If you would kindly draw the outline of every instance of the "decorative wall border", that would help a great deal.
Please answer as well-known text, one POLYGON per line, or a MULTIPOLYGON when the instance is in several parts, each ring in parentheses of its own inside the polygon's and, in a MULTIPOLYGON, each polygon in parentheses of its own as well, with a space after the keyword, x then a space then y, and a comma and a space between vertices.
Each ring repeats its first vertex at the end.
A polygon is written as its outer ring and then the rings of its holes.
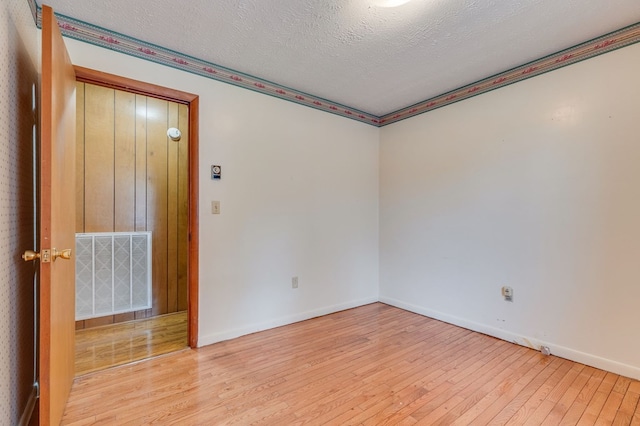
MULTIPOLYGON (((139 58, 244 88, 345 117, 376 126, 379 124, 379 117, 329 100, 318 97, 209 62, 146 42, 69 17, 55 13, 61 32, 64 36, 139 58)), ((41 29, 41 7, 37 5, 37 12, 36 25, 41 29)))
POLYGON ((561 51, 465 86, 385 115, 379 118, 379 126, 385 126, 459 101, 545 73, 636 43, 640 41, 640 22, 632 25, 561 51))
MULTIPOLYGON (((384 126, 502 87, 636 43, 640 42, 640 22, 624 28, 506 71, 382 116, 381 117, 322 98, 227 68, 187 55, 69 17, 56 14, 62 34, 67 37, 198 75, 237 86, 358 121, 378 127, 384 126)), ((36 24, 41 29, 41 7, 37 5, 36 0, 27 0, 33 13, 36 24)))
POLYGON ((41 25, 39 25, 39 20, 38 18, 39 10, 35 0, 27 0, 32 16, 38 28, 41 28, 41 25))

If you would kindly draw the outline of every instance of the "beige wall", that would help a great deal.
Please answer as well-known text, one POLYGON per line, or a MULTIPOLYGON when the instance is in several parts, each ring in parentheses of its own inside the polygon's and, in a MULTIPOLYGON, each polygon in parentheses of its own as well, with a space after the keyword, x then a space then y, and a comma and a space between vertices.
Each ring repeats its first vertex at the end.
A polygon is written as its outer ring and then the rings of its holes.
POLYGON ((34 348, 33 265, 24 263, 20 257, 22 251, 33 248, 33 171, 32 167, 33 127, 38 117, 32 107, 32 94, 38 78, 38 62, 35 58, 38 52, 37 31, 28 4, 23 0, 10 0, 0 2, 0 254, 0 317, 0 423, 14 425, 18 423, 26 408, 34 384, 33 360, 34 348))
POLYGON ((549 345, 552 353, 640 379, 640 329, 638 325, 638 304, 640 300, 640 83, 640 45, 634 45, 389 126, 381 129, 380 172, 380 296, 385 302, 529 346, 549 345), (514 287, 514 302, 503 302, 500 291, 503 285, 514 287))

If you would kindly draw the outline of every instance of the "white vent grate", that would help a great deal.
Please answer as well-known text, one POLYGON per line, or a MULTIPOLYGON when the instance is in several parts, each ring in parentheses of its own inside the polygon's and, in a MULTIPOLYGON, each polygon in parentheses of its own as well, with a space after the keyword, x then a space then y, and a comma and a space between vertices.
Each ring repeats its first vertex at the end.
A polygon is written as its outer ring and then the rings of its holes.
POLYGON ((76 234, 76 320, 80 320, 115 314, 147 309, 151 308, 151 232, 131 232, 129 233, 86 233, 76 234))

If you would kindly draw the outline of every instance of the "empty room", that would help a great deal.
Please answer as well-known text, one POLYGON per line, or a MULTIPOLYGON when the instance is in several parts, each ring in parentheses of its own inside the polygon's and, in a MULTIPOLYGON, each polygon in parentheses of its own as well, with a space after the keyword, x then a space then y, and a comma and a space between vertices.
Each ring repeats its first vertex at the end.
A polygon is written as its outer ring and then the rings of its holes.
POLYGON ((7 255, 0 265, 0 400, 0 424, 359 425, 640 424, 640 267, 640 114, 640 3, 636 0, 593 1, 353 0, 74 2, 70 0, 6 0, 0 7, 0 114, 3 118, 0 164, 0 243, 7 255), (119 333, 118 340, 95 341, 119 333))

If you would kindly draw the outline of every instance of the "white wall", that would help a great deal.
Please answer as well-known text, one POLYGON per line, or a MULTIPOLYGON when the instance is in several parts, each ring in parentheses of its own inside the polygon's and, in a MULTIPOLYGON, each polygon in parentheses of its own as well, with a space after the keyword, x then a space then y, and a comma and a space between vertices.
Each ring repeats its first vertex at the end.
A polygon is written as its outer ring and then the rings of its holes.
POLYGON ((197 94, 200 98, 200 293, 199 344, 203 345, 263 329, 375 301, 378 297, 378 128, 243 89, 120 54, 66 38, 67 46, 74 64, 197 94), (209 179, 211 164, 222 165, 222 180, 215 182, 209 179), (221 200, 221 215, 210 215, 211 200, 221 200), (292 276, 299 276, 299 289, 291 289, 292 276))
POLYGON ((555 354, 640 379, 640 173, 640 44, 613 52, 385 127, 381 131, 380 170, 380 293, 382 301, 529 346, 548 345, 555 354), (504 284, 514 288, 514 302, 504 302, 499 291, 504 284))

